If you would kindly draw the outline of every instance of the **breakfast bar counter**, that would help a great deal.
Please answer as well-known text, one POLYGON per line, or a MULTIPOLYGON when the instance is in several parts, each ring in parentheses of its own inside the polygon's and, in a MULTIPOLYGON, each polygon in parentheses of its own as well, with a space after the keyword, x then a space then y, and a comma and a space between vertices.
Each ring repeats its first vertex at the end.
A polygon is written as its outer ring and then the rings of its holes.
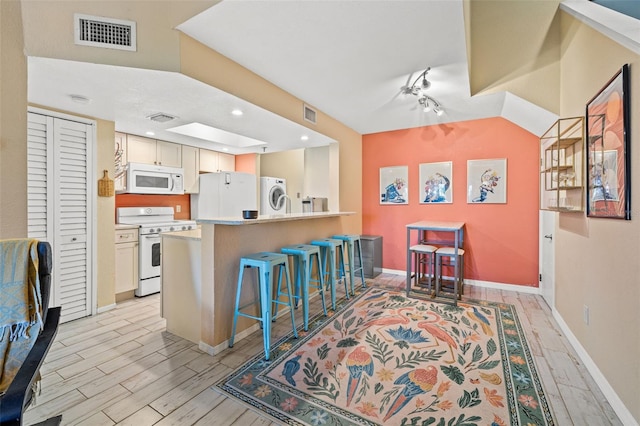
MULTIPOLYGON (((356 214, 353 212, 315 212, 260 216, 256 219, 243 219, 239 217, 226 217, 196 220, 201 227, 201 245, 200 338, 199 347, 212 355, 227 348, 227 343, 230 338, 240 258, 248 254, 267 251, 279 253, 282 247, 293 244, 308 244, 311 240, 326 238, 336 234, 349 233, 343 223, 343 217, 356 214)), ((246 318, 239 318, 236 339, 242 338, 259 328, 257 322, 246 318)), ((255 299, 255 293, 243 291, 243 304, 255 299)), ((254 286, 246 286, 253 290, 254 286)))

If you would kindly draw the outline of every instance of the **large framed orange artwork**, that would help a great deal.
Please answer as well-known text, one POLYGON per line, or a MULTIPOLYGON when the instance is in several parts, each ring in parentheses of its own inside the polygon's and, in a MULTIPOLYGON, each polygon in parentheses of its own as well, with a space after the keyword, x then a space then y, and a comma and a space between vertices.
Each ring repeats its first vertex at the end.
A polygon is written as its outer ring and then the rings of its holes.
POLYGON ((587 207, 587 216, 601 218, 631 219, 630 160, 629 103, 629 67, 626 63, 586 105, 586 145, 587 207))

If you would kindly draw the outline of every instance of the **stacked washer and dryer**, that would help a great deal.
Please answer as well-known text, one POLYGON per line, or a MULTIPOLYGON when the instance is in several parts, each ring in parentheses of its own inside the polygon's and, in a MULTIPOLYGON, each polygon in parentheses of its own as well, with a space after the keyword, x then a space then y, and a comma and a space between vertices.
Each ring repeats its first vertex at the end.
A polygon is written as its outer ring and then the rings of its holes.
POLYGON ((265 215, 282 214, 286 213, 287 198, 286 195, 286 180, 281 178, 271 177, 261 177, 260 180, 260 214, 265 215))

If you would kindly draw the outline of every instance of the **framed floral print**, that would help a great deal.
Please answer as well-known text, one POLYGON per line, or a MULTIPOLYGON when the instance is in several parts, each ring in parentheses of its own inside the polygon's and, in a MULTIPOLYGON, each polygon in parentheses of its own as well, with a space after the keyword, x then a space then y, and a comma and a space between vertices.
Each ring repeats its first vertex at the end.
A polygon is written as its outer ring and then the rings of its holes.
POLYGON ((425 163, 419 164, 419 178, 420 204, 445 203, 452 203, 453 198, 452 177, 452 161, 447 162, 425 163))
POLYGON ((408 204, 408 166, 396 166, 392 167, 386 167, 380 168, 380 205, 387 205, 408 204))
POLYGON ((467 203, 481 204, 500 203, 506 203, 507 185, 507 163, 506 159, 486 159, 482 160, 468 160, 467 165, 467 203))

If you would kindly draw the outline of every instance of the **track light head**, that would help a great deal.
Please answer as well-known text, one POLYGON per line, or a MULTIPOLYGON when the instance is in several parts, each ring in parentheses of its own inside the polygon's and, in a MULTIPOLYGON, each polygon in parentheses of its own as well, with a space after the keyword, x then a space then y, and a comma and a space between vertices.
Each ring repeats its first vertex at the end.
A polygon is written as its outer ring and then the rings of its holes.
POLYGON ((406 86, 402 88, 402 93, 406 95, 412 95, 418 97, 418 104, 422 107, 424 112, 428 112, 432 110, 439 116, 442 115, 443 111, 442 107, 436 100, 425 93, 431 86, 431 82, 426 77, 431 67, 426 67, 428 68, 416 78, 411 86, 406 86))

